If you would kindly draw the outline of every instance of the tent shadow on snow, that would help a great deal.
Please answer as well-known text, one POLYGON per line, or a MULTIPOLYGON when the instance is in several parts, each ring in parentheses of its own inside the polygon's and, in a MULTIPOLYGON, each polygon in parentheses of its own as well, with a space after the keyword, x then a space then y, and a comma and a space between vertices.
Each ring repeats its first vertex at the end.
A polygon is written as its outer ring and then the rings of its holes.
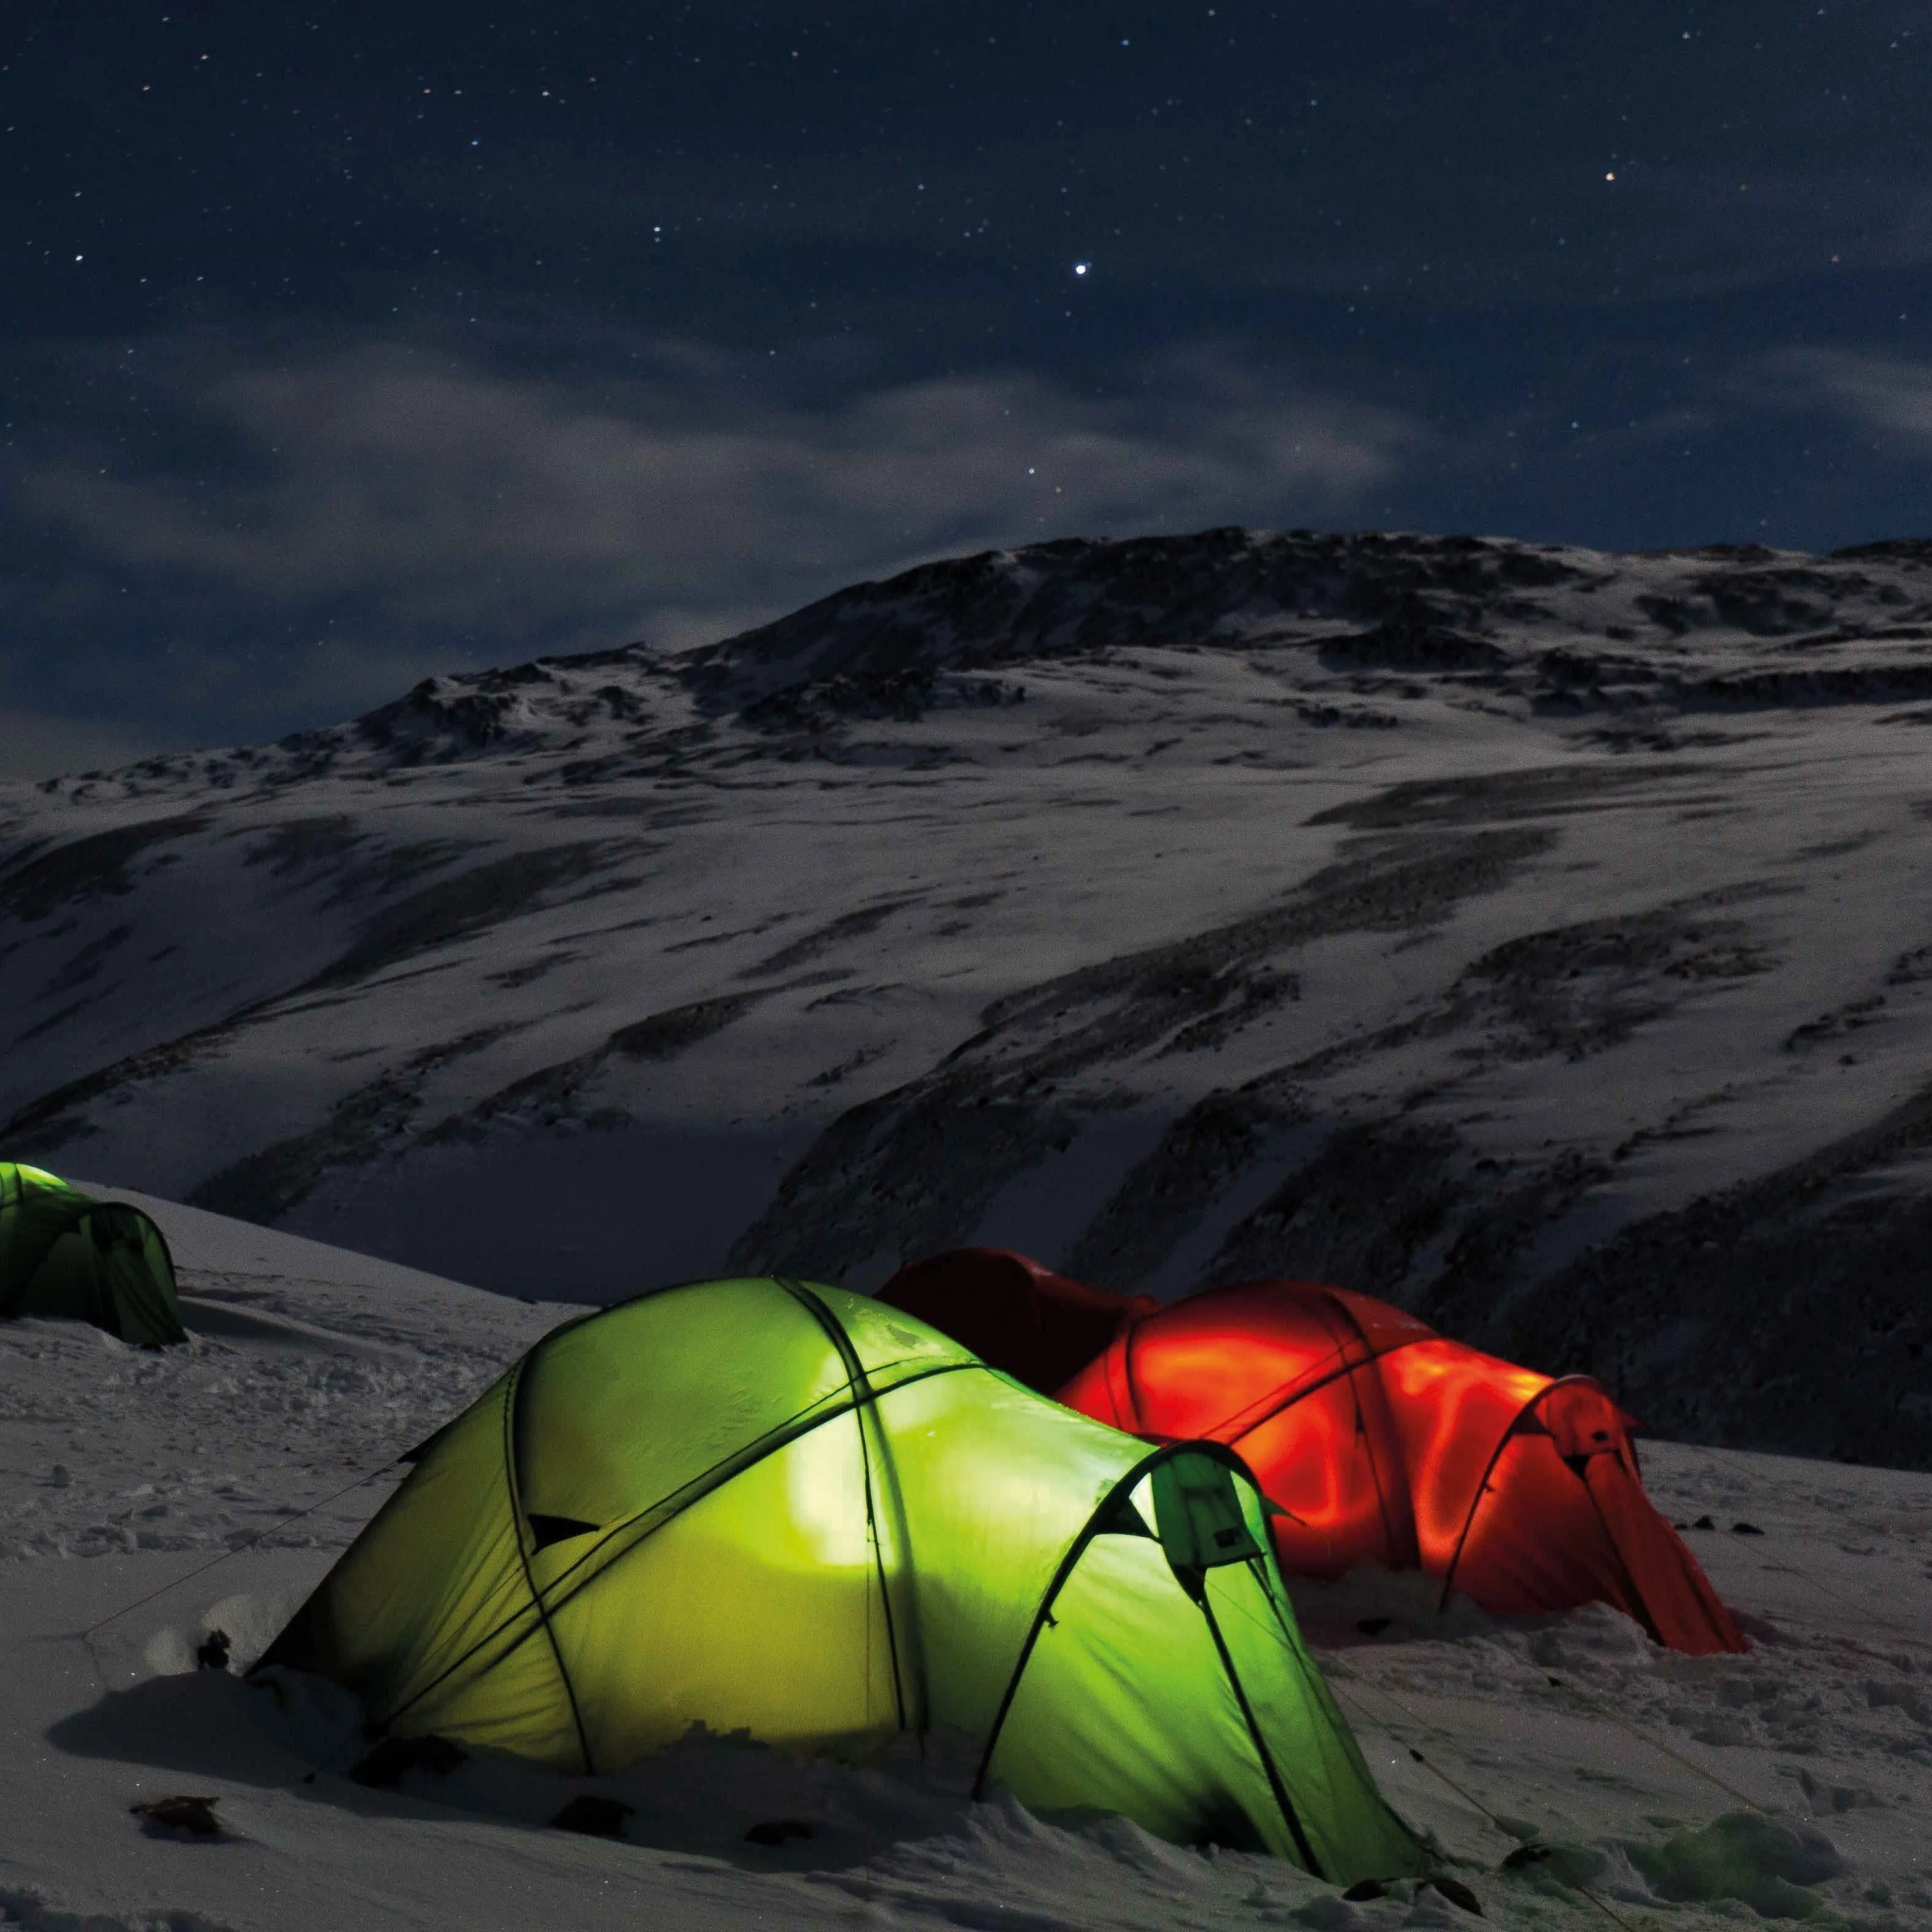
MULTIPOLYGON (((344 1771, 368 1748, 348 1711, 320 1709, 307 1694, 330 1688, 292 1677, 248 1681, 223 1672, 160 1675, 118 1691, 49 1727, 47 1738, 60 1750, 202 1786, 213 1780, 280 1792, 358 1816, 484 1820, 508 1829, 552 1832, 555 1816, 581 1795, 613 1801, 624 1810, 621 1844, 634 1849, 725 1863, 748 1872, 836 1871, 860 1865, 890 1847, 956 1834, 977 1820, 1009 1818, 1008 1802, 976 1807, 971 1798, 972 1759, 961 1740, 937 1740, 925 1763, 911 1750, 882 1766, 862 1767, 799 1758, 738 1738, 692 1735, 621 1776, 572 1778, 498 1752, 478 1751, 446 1774, 411 1769, 394 1786, 375 1789, 356 1782, 344 1771), (754 1828, 776 1843, 747 1840, 754 1828)), ((1071 1814, 1048 1821, 1076 1827, 1086 1820, 1071 1814)))
POLYGON ((271 1788, 299 1779, 306 1769, 262 1730, 248 1708, 254 1696, 237 1678, 211 1672, 154 1677, 124 1690, 108 1691, 98 1703, 56 1722, 46 1733, 56 1748, 71 1755, 116 1760, 205 1779, 213 1777, 271 1788))
POLYGON ((343 1330, 316 1327, 278 1311, 245 1310, 208 1293, 182 1291, 178 1297, 185 1322, 193 1334, 228 1341, 248 1341, 295 1352, 403 1359, 403 1352, 391 1346, 343 1330))
MULTIPOLYGON (((974 1765, 958 1739, 934 1738, 874 1768, 815 1762, 734 1738, 692 1735, 618 1777, 576 1778, 485 1749, 474 1750, 448 1774, 411 1768, 393 1784, 372 1787, 349 1775, 371 1750, 355 1699, 321 1678, 272 1670, 255 1677, 188 1666, 197 1623, 191 1618, 130 1642, 104 1667, 142 1660, 154 1672, 49 1726, 44 1736, 62 1753, 128 1766, 130 1798, 161 1790, 254 1787, 363 1817, 482 1822, 511 1830, 549 1832, 557 1814, 582 1795, 622 1807, 622 1847, 729 1864, 749 1873, 839 1871, 859 1865, 891 1846, 944 1837, 1006 1810, 974 1807, 970 1796, 974 1765), (753 1827, 775 1827, 776 1844, 746 1840, 753 1827)), ((238 1629, 240 1658, 252 1656, 280 1619, 274 1592, 267 1598, 226 1598, 198 1619, 238 1629)), ((216 1844, 247 1837, 231 1816, 216 1844)))
POLYGON ((405 1795, 368 1791, 344 1779, 317 1778, 313 1786, 304 1783, 311 1768, 263 1723, 265 1698, 244 1681, 226 1672, 204 1671, 158 1676, 123 1690, 109 1690, 96 1704, 56 1722, 45 1733, 55 1748, 71 1755, 123 1762, 146 1772, 179 1773, 184 1779, 296 1791, 364 1813, 424 1809, 405 1795))

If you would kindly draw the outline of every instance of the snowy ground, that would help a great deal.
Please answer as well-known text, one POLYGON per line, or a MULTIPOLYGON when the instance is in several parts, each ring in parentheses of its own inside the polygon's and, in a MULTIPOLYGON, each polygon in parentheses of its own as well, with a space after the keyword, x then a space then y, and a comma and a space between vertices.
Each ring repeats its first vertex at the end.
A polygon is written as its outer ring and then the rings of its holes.
MULTIPOLYGON (((730 1741, 692 1745, 618 1780, 568 1780, 479 1760, 373 1790, 344 1775, 360 1749, 346 1712, 298 1686, 283 1696, 192 1666, 194 1648, 219 1627, 245 1664, 380 1502, 407 1449, 568 1309, 505 1299, 213 1215, 144 1199, 167 1229, 182 1269, 190 1346, 144 1354, 85 1328, 33 1322, 0 1328, 0 1922, 58 1932, 448 1925, 470 1932, 604 1926, 1222 1928, 1287 1923, 1330 1932, 1454 1924, 1459 1908, 1408 1886, 1356 1904, 1273 1861, 1172 1848, 1117 1821, 1064 1829, 1004 1803, 967 1804, 958 1756, 943 1747, 862 1772, 799 1763, 730 1741), (130 1804, 176 1793, 213 1796, 222 1831, 212 1838, 144 1826, 130 1804), (586 1789, 630 1804, 624 1843, 554 1829, 547 1820, 586 1789), (783 1820, 810 1823, 812 1834, 768 1848, 744 1834, 783 1820)), ((1387 1790, 1499 1923, 1514 1928, 1694 1928, 1765 1915, 1875 1927, 1932 1922, 1932 1478, 1654 1444, 1648 1451, 1654 1493, 1688 1532, 1722 1592, 1753 1620, 1750 1656, 1690 1660, 1659 1652, 1611 1612, 1502 1625, 1460 1604, 1440 1624, 1410 1580, 1359 1578, 1299 1592, 1310 1632, 1387 1790), (1554 1850, 1498 1869, 1522 1844, 1554 1850)))

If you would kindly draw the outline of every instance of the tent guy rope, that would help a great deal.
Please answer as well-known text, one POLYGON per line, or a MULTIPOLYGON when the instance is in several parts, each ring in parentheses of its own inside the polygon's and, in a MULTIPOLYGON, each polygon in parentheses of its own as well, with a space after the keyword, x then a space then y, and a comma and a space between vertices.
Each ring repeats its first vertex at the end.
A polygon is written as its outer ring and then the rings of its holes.
MULTIPOLYGON (((1504 1826, 1498 1815, 1414 1744, 1402 1744, 1411 1758, 1483 1816, 1498 1833, 1520 1848, 1524 1842, 1504 1826)), ((1630 1922, 1614 1910, 1594 1890, 1576 1880, 1565 1882, 1625 1932, 1631 1932, 1630 1922)), ((1360 1716, 1394 1734, 1385 1719, 1378 1720, 1372 1712, 1364 1708, 1362 1700, 1331 1675, 1328 1681, 1337 1696, 1354 1706, 1360 1716)), ((1420 1727, 1424 1721, 1384 1687, 1356 1682, 1358 1690, 1372 1690, 1406 1714, 1420 1727)))
POLYGON ((123 1606, 75 1634, 86 1640, 110 1624, 208 1573, 223 1563, 290 1528, 400 1465, 400 1457, 392 1456, 293 1515, 268 1526, 230 1546, 205 1563, 123 1606))

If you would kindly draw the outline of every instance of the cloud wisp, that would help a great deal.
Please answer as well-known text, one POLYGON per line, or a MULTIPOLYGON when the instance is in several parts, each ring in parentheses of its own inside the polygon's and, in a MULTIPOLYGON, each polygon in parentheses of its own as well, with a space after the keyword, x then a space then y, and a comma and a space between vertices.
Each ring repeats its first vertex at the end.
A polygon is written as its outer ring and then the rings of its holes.
POLYGON ((1265 380, 1226 349, 1200 349, 1149 366, 1132 400, 1088 398, 1041 375, 991 370, 849 391, 832 404, 790 400, 758 360, 658 341, 638 358, 649 373, 612 380, 527 376, 407 343, 374 340, 204 368, 190 346, 161 356, 171 404, 200 434, 225 438, 235 454, 209 486, 182 469, 118 476, 80 456, 29 462, 15 487, 15 506, 112 568, 158 572, 229 596, 264 615, 343 601, 380 611, 401 646, 440 632, 466 632, 490 656, 643 634, 670 645, 712 637, 851 580, 938 554, 1064 535, 1332 517, 1395 478, 1425 438, 1399 412, 1265 380))
POLYGON ((1784 402, 1832 415, 1904 456, 1932 455, 1932 362, 1820 346, 1805 346, 1786 350, 1766 359, 1763 370, 1784 402))

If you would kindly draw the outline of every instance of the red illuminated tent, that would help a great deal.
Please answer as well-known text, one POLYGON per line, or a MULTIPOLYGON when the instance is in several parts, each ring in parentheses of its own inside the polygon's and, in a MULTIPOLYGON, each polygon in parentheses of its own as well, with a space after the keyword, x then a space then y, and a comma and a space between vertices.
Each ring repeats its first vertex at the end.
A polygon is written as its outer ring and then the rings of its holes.
MULTIPOLYGON (((1694 1654, 1745 1648, 1744 1639, 1692 1556, 1644 1493, 1628 1416, 1588 1378, 1543 1376, 1450 1340, 1388 1304, 1339 1288, 1267 1280, 1207 1292, 1162 1309, 1107 1296, 1118 1332, 1055 1390, 1060 1400, 1095 1418, 1153 1440, 1207 1438, 1234 1447, 1284 1514, 1274 1522, 1282 1565, 1290 1574, 1333 1577, 1361 1563, 1424 1570, 1492 1611, 1540 1613, 1604 1600, 1627 1612, 1661 1643, 1694 1654)), ((980 1333, 966 1346, 1024 1380, 1024 1351, 1004 1348, 986 1303, 976 1297, 974 1250, 921 1264, 952 1298, 956 1316, 972 1307, 980 1333)), ((932 1297, 914 1312, 944 1328, 947 1315, 932 1297)))

